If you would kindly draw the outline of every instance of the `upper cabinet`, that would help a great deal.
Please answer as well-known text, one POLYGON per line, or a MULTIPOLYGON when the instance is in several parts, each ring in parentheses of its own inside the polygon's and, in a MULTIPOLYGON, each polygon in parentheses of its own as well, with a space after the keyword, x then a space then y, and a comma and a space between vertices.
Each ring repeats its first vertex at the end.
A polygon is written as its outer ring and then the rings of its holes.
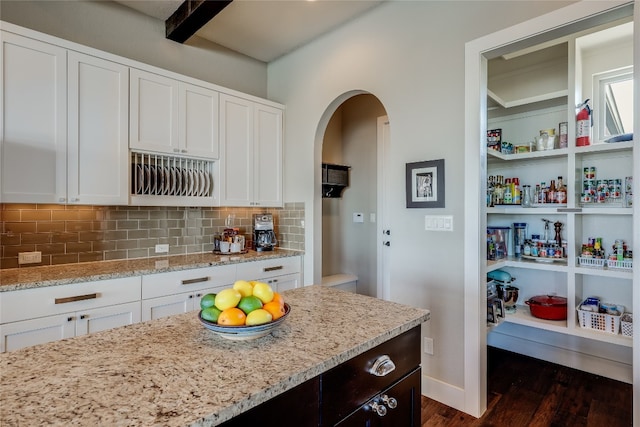
POLYGON ((66 199, 67 94, 67 62, 65 49, 9 33, 1 32, 2 42, 2 125, 2 144, 1 148, 2 164, 1 178, 2 190, 0 198, 1 202, 57 203, 66 199))
POLYGON ((3 87, 2 202, 109 204, 128 204, 127 144, 128 114, 128 68, 121 65, 8 33, 2 32, 4 70, 3 87))
POLYGON ((130 148, 138 150, 200 158, 215 159, 219 158, 218 127, 218 92, 163 76, 132 68, 130 91, 131 106, 130 123, 130 148))
POLYGON ((70 51, 68 55, 69 88, 68 107, 69 114, 68 141, 68 203, 75 203, 103 205, 126 205, 128 201, 128 125, 129 105, 128 101, 129 71, 125 66, 98 58, 70 51))
POLYGON ((261 206, 278 207, 282 206, 282 146, 283 110, 229 95, 222 94, 220 100, 220 127, 222 160, 221 165, 221 206, 261 206))

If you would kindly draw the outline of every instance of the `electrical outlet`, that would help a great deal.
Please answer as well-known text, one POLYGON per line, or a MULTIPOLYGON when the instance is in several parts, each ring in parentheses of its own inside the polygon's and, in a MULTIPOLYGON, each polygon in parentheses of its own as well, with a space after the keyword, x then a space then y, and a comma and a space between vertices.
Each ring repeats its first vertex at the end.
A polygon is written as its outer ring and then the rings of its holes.
POLYGON ((424 340, 424 353, 425 353, 429 355, 433 355, 433 339, 431 338, 425 337, 424 340))
POLYGON ((18 262, 20 265, 23 264, 28 264, 41 263, 42 261, 41 252, 39 251, 35 251, 33 252, 24 252, 18 253, 18 262))
POLYGON ((155 245, 155 253, 168 253, 169 251, 169 244, 159 244, 155 245))

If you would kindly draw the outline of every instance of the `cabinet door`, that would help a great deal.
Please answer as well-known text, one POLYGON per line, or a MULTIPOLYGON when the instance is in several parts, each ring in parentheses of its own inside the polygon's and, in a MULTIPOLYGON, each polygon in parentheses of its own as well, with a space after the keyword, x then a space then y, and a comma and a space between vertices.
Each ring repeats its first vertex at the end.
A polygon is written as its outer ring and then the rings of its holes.
POLYGON ((214 91, 201 87, 184 83, 180 83, 179 87, 180 93, 178 112, 179 111, 180 152, 193 157, 219 159, 219 137, 218 126, 219 94, 214 91))
POLYGON ((115 328, 140 322, 141 314, 141 306, 140 302, 132 302, 130 303, 100 308, 76 313, 76 335, 78 336, 115 328))
POLYGON ((268 279, 262 280, 270 285, 273 290, 277 292, 281 292, 287 290, 296 288, 300 286, 300 280, 301 282, 300 274, 292 274, 288 275, 273 277, 268 279))
POLYGON ((75 336, 75 318, 73 314, 57 315, 4 324, 0 325, 0 352, 11 351, 30 346, 59 340, 75 336))
POLYGON ((254 191, 254 204, 259 206, 282 207, 283 203, 282 196, 282 177, 283 173, 282 152, 283 139, 282 135, 283 121, 283 110, 259 104, 255 104, 254 151, 254 175, 253 179, 254 191))
POLYGON ((127 67, 108 61, 74 52, 69 52, 68 65, 69 81, 68 192, 68 202, 73 203, 108 205, 124 205, 128 203, 128 103, 129 75, 127 67))
POLYGON ((130 148, 135 149, 147 150, 156 152, 173 153, 180 151, 178 133, 178 82, 169 78, 131 68, 130 73, 130 148))
POLYGON ((254 118, 253 103, 243 99, 221 93, 220 98, 220 143, 222 159, 220 166, 221 178, 221 206, 251 206, 253 201, 253 181, 254 167, 253 160, 254 118))
POLYGON ((1 202, 57 203, 66 201, 67 92, 67 73, 66 50, 58 47, 8 33, 2 31, 2 110, 1 167, 1 202))
POLYGON ((186 313, 195 309, 194 300, 195 298, 193 293, 182 294, 172 295, 144 300, 142 300, 142 321, 153 320, 177 314, 186 313))

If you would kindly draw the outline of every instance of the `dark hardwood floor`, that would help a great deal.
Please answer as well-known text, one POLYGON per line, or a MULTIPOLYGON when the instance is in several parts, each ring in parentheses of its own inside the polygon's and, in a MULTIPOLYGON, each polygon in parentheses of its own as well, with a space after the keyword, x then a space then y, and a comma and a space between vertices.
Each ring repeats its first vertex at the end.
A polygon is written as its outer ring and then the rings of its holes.
POLYGON ((488 383, 487 410, 483 416, 478 419, 422 396, 422 427, 444 426, 547 427, 601 426, 612 427, 625 427, 632 426, 632 385, 558 365, 493 348, 488 349, 488 383))

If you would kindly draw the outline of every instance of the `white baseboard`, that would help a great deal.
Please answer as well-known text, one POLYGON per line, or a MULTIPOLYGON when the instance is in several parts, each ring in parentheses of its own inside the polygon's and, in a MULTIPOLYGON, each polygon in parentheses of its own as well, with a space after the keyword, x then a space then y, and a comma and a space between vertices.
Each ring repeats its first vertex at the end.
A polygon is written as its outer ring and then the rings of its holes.
POLYGON ((429 398, 460 411, 465 411, 464 407, 465 403, 464 389, 443 382, 423 374, 422 376, 421 391, 423 395, 429 398))

